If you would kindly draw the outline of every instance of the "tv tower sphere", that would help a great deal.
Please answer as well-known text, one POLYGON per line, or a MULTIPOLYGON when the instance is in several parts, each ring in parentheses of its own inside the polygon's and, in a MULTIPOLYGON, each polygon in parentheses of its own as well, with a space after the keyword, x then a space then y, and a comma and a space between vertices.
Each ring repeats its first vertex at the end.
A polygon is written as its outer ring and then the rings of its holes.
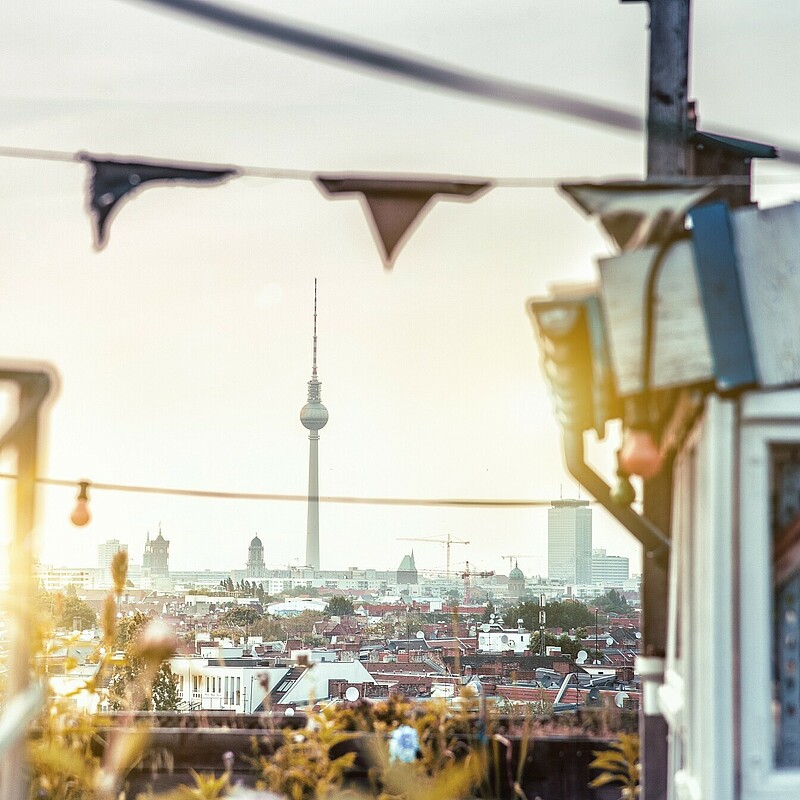
POLYGON ((319 400, 309 402, 301 409, 300 416, 301 422, 306 429, 311 430, 319 430, 325 426, 329 418, 328 410, 319 400))

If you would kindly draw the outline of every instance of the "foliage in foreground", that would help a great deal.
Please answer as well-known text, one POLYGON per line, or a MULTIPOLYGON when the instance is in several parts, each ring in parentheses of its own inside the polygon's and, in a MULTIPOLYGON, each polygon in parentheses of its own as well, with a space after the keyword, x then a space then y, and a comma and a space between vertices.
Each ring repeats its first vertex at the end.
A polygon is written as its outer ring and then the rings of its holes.
POLYGON ((621 800, 633 800, 640 795, 641 789, 640 785, 641 767, 639 759, 639 738, 637 734, 631 734, 621 733, 616 741, 606 751, 594 751, 594 760, 590 763, 590 767, 601 771, 599 775, 591 781, 590 786, 595 788, 614 783, 622 784, 621 795, 621 800))
MULTIPOLYGON (((125 777, 145 752, 149 735, 147 727, 137 726, 132 719, 126 729, 116 730, 104 744, 96 733, 99 719, 77 708, 73 700, 83 694, 94 695, 104 674, 111 669, 111 657, 119 644, 123 644, 130 658, 135 660, 138 668, 135 682, 126 686, 124 710, 138 709, 152 696, 157 677, 165 660, 174 649, 174 635, 162 622, 144 617, 119 630, 117 623, 118 598, 124 589, 127 573, 127 553, 118 552, 112 564, 115 592, 109 594, 104 604, 102 618, 104 647, 99 650, 97 673, 63 697, 50 693, 27 744, 30 768, 29 797, 34 800, 112 800, 125 795, 120 792, 125 777)), ((50 635, 54 616, 41 618, 35 635, 43 641, 50 635)), ((38 679, 45 684, 45 675, 38 675, 38 679)))
POLYGON ((437 701, 416 704, 394 697, 380 703, 361 702, 328 709, 312 718, 309 728, 302 731, 284 731, 282 745, 274 754, 256 756, 254 765, 260 774, 259 787, 294 800, 324 800, 341 793, 348 772, 361 770, 361 786, 347 786, 348 796, 378 798, 382 800, 458 800, 465 797, 488 796, 480 789, 486 775, 487 736, 468 744, 462 737, 475 728, 476 698, 462 698, 461 706, 455 709, 437 701), (414 744, 409 755, 397 756, 403 749, 392 745, 406 731, 411 732, 414 744))

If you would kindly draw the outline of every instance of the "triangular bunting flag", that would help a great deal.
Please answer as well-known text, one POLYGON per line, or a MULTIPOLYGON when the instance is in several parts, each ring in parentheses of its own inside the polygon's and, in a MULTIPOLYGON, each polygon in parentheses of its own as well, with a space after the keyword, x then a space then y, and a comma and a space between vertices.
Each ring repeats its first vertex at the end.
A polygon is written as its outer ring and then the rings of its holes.
POLYGON ((88 203, 93 222, 95 248, 101 250, 107 242, 109 226, 122 201, 148 184, 165 184, 179 182, 196 182, 208 184, 220 183, 238 174, 238 170, 234 168, 211 169, 199 166, 146 162, 131 162, 97 157, 82 152, 78 157, 88 164, 91 171, 88 192, 88 203))
POLYGON ((420 179, 376 178, 321 176, 316 177, 317 184, 329 195, 361 193, 372 223, 373 233, 379 246, 384 266, 390 268, 401 245, 408 237, 414 225, 419 223, 423 211, 435 196, 444 195, 472 200, 491 187, 491 182, 458 182, 443 180, 420 179))
POLYGON ((596 215, 605 229, 622 251, 628 251, 659 242, 686 214, 689 209, 709 196, 716 187, 707 179, 676 179, 648 181, 612 181, 594 184, 561 184, 560 188, 588 215, 596 215))

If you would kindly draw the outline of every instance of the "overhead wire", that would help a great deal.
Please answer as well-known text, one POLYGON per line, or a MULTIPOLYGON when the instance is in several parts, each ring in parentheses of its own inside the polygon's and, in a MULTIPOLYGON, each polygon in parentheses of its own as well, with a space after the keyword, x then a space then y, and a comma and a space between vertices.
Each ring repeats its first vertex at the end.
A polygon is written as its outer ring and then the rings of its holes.
MULTIPOLYGON (((308 27, 273 15, 255 14, 204 0, 132 0, 137 4, 148 3, 216 24, 236 31, 307 52, 459 93, 590 123, 614 130, 641 133, 645 127, 644 117, 635 111, 584 97, 467 71, 450 65, 391 50, 382 45, 345 38, 338 34, 308 27)), ((800 166, 800 146, 774 143, 784 162, 800 166)), ((718 131, 737 138, 760 141, 766 137, 733 130, 718 131)))
POLYGON ((572 117, 617 130, 641 132, 644 125, 642 117, 635 112, 544 88, 469 72, 438 62, 423 59, 369 43, 345 39, 337 34, 302 26, 275 16, 258 15, 203 0, 144 0, 153 4, 180 12, 244 33, 319 55, 472 96, 572 117))

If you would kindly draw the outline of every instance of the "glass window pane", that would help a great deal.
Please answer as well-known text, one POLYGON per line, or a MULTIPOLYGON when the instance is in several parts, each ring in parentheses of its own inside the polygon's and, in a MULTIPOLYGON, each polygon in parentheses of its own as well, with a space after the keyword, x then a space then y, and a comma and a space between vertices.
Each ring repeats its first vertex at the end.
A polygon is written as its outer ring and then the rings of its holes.
POLYGON ((799 620, 800 616, 800 444, 779 443, 771 445, 770 461, 772 558, 773 578, 773 648, 772 661, 773 683, 773 714, 776 726, 775 737, 776 766, 781 767, 800 767, 800 678, 798 671, 800 652, 799 620))

